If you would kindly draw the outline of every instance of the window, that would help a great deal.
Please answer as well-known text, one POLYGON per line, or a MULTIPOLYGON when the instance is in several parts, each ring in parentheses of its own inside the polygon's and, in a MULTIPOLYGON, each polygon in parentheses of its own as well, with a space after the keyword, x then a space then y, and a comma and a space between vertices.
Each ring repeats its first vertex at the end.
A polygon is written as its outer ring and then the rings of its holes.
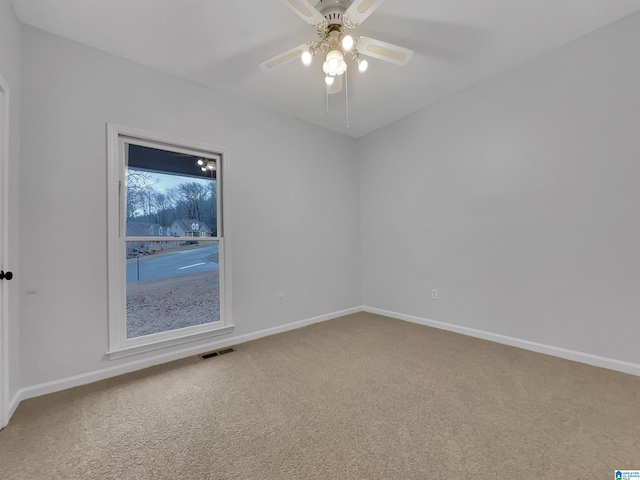
POLYGON ((230 332, 233 328, 227 306, 230 294, 225 284, 225 263, 222 206, 222 179, 226 158, 223 150, 188 143, 163 140, 155 135, 109 124, 108 226, 109 236, 109 355, 112 359, 230 332), (175 235, 169 242, 150 239, 156 234, 161 235, 164 228, 168 237, 172 230, 175 235), (212 231, 194 241, 200 231, 212 231), (208 168, 201 168, 205 161, 208 168))

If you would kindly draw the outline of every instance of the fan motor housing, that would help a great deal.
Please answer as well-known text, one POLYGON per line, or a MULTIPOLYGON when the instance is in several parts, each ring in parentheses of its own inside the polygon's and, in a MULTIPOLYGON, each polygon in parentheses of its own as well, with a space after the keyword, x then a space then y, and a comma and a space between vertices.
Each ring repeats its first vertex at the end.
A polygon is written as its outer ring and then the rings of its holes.
POLYGON ((319 12, 325 17, 329 25, 343 25, 343 14, 351 4, 353 0, 320 0, 316 7, 319 12))

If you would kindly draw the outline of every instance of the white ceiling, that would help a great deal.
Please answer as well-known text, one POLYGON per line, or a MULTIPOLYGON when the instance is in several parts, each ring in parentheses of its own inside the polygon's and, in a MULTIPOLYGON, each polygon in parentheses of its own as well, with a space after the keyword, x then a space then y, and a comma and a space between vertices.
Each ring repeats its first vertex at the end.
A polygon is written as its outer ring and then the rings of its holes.
POLYGON ((262 71, 258 65, 264 60, 317 37, 314 29, 305 23, 280 0, 13 0, 19 19, 24 23, 238 96, 271 109, 357 138, 490 77, 512 68, 614 21, 640 10, 640 0, 387 0, 354 32, 412 49, 415 53, 409 65, 401 67, 374 59, 369 59, 369 70, 363 75, 350 66, 349 87, 349 129, 346 124, 344 92, 330 96, 330 115, 326 114, 324 77, 318 57, 310 68, 296 60, 269 72, 262 71))

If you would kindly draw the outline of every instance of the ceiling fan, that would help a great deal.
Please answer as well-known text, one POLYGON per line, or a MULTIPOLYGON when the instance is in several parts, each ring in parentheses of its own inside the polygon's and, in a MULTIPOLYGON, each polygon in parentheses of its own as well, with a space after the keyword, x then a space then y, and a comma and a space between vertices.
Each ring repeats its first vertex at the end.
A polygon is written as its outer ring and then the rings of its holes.
POLYGON ((405 65, 412 59, 413 51, 402 47, 364 36, 352 35, 348 32, 356 28, 377 9, 384 0, 319 0, 315 7, 307 0, 281 0, 293 11, 316 29, 319 40, 309 41, 265 61, 259 65, 263 70, 269 71, 297 58, 301 59, 304 65, 310 65, 315 55, 319 53, 326 54, 323 66, 328 93, 337 93, 342 90, 342 77, 347 69, 347 62, 349 58, 357 64, 360 72, 366 72, 369 63, 361 56, 367 56, 399 65, 405 65))

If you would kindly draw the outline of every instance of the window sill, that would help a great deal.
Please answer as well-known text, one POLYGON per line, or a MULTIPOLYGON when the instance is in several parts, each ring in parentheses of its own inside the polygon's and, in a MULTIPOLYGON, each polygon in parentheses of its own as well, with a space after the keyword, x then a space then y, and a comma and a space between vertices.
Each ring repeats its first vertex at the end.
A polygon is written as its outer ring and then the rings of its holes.
POLYGON ((110 350, 106 352, 110 360, 114 360, 130 356, 158 350, 199 340, 210 337, 232 333, 234 329, 234 325, 226 325, 202 332, 194 333, 187 333, 180 336, 175 336, 169 339, 150 342, 133 346, 127 346, 110 350))

